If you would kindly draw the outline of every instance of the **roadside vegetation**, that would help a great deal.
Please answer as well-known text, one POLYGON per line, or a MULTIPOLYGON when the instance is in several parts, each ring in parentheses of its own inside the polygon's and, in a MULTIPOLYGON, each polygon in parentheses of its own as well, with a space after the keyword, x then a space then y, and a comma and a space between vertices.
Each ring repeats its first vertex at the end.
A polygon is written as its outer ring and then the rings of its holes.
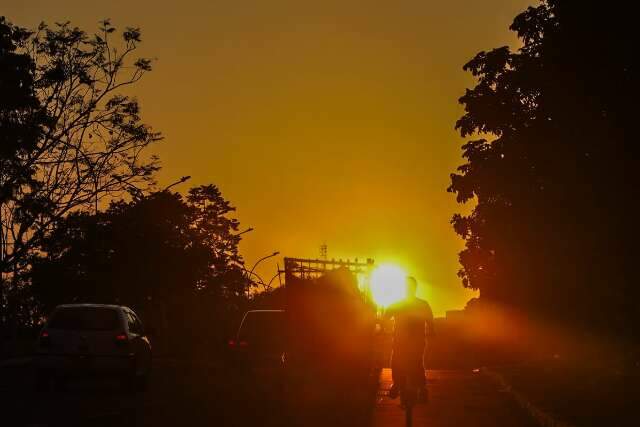
POLYGON ((154 176, 160 168, 159 159, 152 154, 152 147, 163 139, 161 134, 142 121, 140 104, 134 96, 136 84, 152 69, 152 60, 136 56, 142 37, 137 27, 119 31, 106 19, 93 35, 67 23, 27 30, 14 25, 5 18, 0 18, 0 259, 0 355, 7 356, 28 353, 34 332, 47 314, 56 304, 78 302, 116 303, 132 306, 157 332, 158 351, 192 353, 201 345, 221 345, 246 304, 253 282, 245 277, 243 260, 238 251, 238 221, 233 216, 235 209, 214 184, 195 187, 183 195, 170 189, 187 180, 186 176, 165 189, 157 187, 154 176))

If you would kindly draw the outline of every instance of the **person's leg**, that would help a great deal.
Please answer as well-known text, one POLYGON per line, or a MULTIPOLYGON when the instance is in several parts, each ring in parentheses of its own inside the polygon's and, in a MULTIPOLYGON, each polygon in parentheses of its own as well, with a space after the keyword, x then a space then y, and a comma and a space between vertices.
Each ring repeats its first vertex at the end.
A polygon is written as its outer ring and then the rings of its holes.
POLYGON ((420 365, 416 368, 419 369, 420 373, 415 373, 418 375, 419 383, 423 388, 426 387, 426 370, 424 364, 425 351, 425 347, 423 344, 422 349, 421 353, 420 351, 420 356, 418 365, 420 365))
POLYGON ((422 352, 414 351, 408 361, 407 366, 407 374, 411 376, 413 384, 420 386, 424 386, 426 382, 425 379, 425 374, 422 356, 422 352))
POLYGON ((394 384, 398 382, 399 378, 399 368, 400 370, 399 361, 399 355, 397 351, 397 349, 393 348, 392 351, 391 362, 392 376, 392 380, 394 384))
POLYGON ((405 379, 405 367, 403 362, 401 358, 401 352, 398 351, 398 348, 394 348, 392 351, 391 365, 392 373, 392 379, 393 383, 389 394, 392 399, 397 397, 405 379))
POLYGON ((428 400, 428 393, 426 385, 426 373, 424 365, 424 346, 423 351, 419 352, 419 356, 414 365, 415 369, 414 375, 417 383, 420 387, 421 391, 420 390, 419 397, 420 401, 426 403, 428 400))

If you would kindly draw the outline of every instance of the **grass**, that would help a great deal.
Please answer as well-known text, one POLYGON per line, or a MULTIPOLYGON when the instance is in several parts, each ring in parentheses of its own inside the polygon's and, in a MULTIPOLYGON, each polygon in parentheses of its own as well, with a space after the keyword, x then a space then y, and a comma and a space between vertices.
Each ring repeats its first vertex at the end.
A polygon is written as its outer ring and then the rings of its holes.
POLYGON ((496 369, 513 388, 525 396, 534 404, 558 420, 579 427, 602 426, 637 426, 640 406, 640 376, 637 368, 620 371, 613 368, 589 366, 585 363, 580 363, 558 359, 553 359, 524 364, 500 367, 496 369))

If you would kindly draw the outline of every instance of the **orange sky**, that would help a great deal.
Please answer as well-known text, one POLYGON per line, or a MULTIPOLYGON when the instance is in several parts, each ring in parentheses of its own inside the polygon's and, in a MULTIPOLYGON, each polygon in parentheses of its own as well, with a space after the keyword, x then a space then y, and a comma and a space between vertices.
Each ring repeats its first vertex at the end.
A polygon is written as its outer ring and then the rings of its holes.
MULTIPOLYGON (((319 246, 326 241, 330 258, 373 257, 378 262, 395 262, 417 277, 436 314, 463 306, 473 294, 463 289, 457 277, 457 253, 463 245, 449 225, 450 216, 460 208, 446 191, 450 174, 460 163, 461 139, 452 128, 462 111, 456 100, 474 82, 460 67, 478 51, 516 42, 508 27, 514 16, 533 0, 363 1, 237 0, 231 1, 197 0, 166 1, 118 0, 95 2, 84 0, 0 0, 0 12, 17 25, 33 27, 43 20, 50 23, 68 20, 86 30, 93 30, 100 19, 109 16, 116 27, 141 26, 143 31, 142 54, 158 58, 155 68, 136 88, 145 120, 167 137, 157 149, 164 167, 159 179, 166 184, 184 175, 192 175, 189 185, 216 183, 237 208, 242 225, 256 230, 245 235, 241 248, 248 264, 275 250, 290 256, 319 257, 319 246)), ((275 274, 275 262, 265 262, 260 274, 266 278, 275 274)))

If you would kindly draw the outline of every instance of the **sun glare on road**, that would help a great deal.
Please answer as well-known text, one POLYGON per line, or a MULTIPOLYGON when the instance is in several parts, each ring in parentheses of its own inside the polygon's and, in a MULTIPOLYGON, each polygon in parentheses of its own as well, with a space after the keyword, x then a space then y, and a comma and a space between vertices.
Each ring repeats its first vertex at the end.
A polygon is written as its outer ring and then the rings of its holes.
POLYGON ((406 282, 405 284, 406 274, 402 268, 392 264, 382 264, 373 271, 371 275, 370 282, 371 293, 374 300, 378 306, 386 307, 406 297, 406 282))

